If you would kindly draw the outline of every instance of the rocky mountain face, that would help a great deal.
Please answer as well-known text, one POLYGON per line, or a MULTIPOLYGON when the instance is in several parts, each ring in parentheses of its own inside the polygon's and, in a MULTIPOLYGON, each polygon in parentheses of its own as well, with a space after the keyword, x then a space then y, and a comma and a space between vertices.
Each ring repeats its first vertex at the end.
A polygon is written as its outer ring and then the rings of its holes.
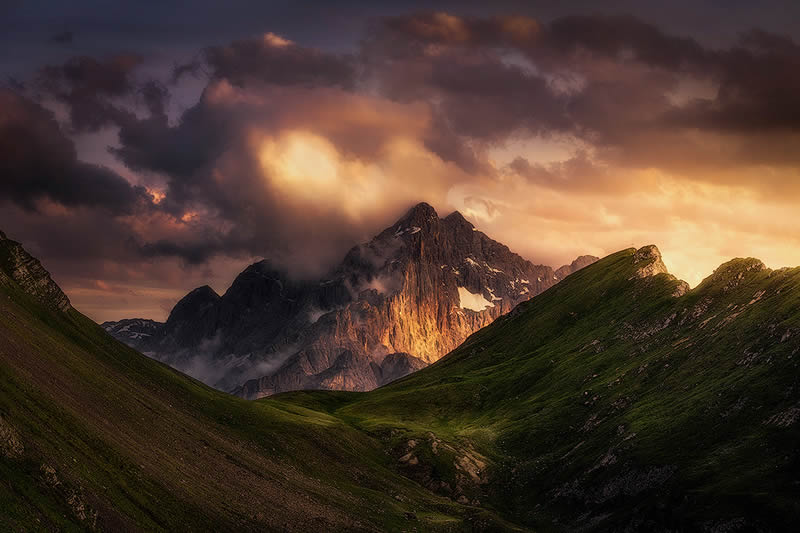
POLYGON ((148 319, 135 318, 133 319, 125 319, 118 321, 108 321, 101 324, 101 327, 112 336, 134 348, 139 348, 146 343, 155 334, 160 331, 164 324, 159 322, 148 319))
POLYGON ((46 306, 63 311, 68 311, 71 307, 69 299, 52 279, 49 273, 38 260, 29 254, 18 242, 8 239, 4 233, 0 231, 0 283, 7 285, 10 280, 14 282, 28 294, 46 306))
MULTIPOLYGON (((317 282, 296 281, 266 261, 255 263, 242 272, 222 297, 207 286, 193 290, 176 305, 165 324, 137 347, 146 353, 226 391, 242 383, 234 392, 251 399, 286 391, 305 389, 370 390, 436 361, 464 341, 466 337, 573 272, 597 260, 587 255, 555 271, 547 266, 532 264, 476 229, 458 211, 441 219, 430 205, 422 203, 411 209, 408 213, 369 242, 352 248, 328 278, 317 282)), ((116 337, 126 343, 124 334, 116 337)))

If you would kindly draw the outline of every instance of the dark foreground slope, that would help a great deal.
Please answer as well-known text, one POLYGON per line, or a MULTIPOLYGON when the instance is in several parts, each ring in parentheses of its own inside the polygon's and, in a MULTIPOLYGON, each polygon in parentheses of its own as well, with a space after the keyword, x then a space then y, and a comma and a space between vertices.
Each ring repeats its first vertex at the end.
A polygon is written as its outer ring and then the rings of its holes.
POLYGON ((248 402, 213 390, 113 340, 101 328, 70 307, 45 270, 16 243, 0 237, 0 531, 38 530, 173 531, 195 530, 368 531, 409 529, 444 530, 503 527, 485 511, 460 505, 432 493, 396 473, 380 442, 330 415, 287 404, 248 402))
POLYGON ((401 470, 435 492, 498 509, 508 519, 540 530, 704 530, 713 531, 798 530, 800 511, 800 269, 771 271, 756 259, 737 259, 725 264, 693 291, 666 272, 656 247, 620 252, 584 269, 480 331, 435 365, 369 394, 345 397, 329 393, 297 393, 277 399, 322 408, 372 435, 382 436, 401 470))
POLYGON ((298 392, 247 402, 215 391, 115 342, 103 330, 72 309, 38 263, 4 240, 0 249, 0 529, 205 530, 399 531, 486 530, 516 527, 544 531, 797 531, 800 509, 800 269, 771 271, 756 259, 731 260, 694 290, 667 274, 656 247, 622 251, 580 271, 475 334, 438 363, 370 393, 298 392))

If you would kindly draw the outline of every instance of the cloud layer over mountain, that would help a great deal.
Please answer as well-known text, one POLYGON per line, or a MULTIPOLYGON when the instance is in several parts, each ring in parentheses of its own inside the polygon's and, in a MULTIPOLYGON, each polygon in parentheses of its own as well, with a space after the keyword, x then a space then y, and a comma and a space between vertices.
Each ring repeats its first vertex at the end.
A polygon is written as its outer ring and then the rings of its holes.
MULTIPOLYGON (((169 68, 152 52, 77 54, 43 67, 0 90, 0 223, 10 237, 23 240, 52 267, 76 304, 98 319, 140 314, 157 317, 187 288, 210 279, 222 290, 243 262, 266 256, 301 277, 320 275, 357 241, 364 240, 419 200, 429 201, 442 213, 458 208, 482 230, 539 263, 560 264, 582 253, 602 255, 627 246, 658 242, 674 272, 693 284, 730 255, 758 255, 773 266, 800 263, 798 235, 800 108, 800 47, 788 37, 762 29, 747 30, 719 45, 678 33, 634 15, 579 14, 545 18, 523 15, 423 12, 373 17, 347 47, 303 43, 276 32, 239 36, 197 49, 169 68), (114 308, 103 302, 110 291, 117 293, 114 308)), ((68 40, 62 46, 81 42, 78 31, 68 40)))

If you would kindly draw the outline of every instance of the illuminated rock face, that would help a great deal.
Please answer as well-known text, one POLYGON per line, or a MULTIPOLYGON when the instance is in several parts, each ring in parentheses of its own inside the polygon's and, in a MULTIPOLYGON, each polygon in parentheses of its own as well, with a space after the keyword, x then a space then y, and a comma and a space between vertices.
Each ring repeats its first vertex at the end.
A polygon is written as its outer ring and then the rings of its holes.
MULTIPOLYGON (((296 389, 370 390, 438 360, 474 333, 517 305, 557 283, 559 278, 550 266, 534 265, 485 235, 456 212, 441 220, 431 206, 421 203, 369 242, 352 248, 328 279, 312 283, 295 282, 263 261, 245 269, 221 298, 208 291, 194 291, 176 306, 161 333, 140 349, 188 372, 198 368, 210 371, 208 376, 196 376, 224 389, 243 383, 235 392, 250 399, 296 389)), ((595 260, 584 258, 558 270, 563 276, 595 260)))

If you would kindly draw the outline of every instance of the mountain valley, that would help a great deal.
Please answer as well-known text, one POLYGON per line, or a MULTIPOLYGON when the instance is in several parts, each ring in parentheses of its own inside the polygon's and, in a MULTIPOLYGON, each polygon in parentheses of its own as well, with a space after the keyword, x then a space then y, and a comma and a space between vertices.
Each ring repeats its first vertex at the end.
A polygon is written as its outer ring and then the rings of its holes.
POLYGON ((296 391, 250 402, 219 392, 119 343, 69 305, 43 268, 15 242, 0 240, 0 379, 0 462, 3 529, 14 530, 35 523, 46 529, 147 530, 334 530, 503 531, 548 530, 625 531, 635 530, 788 531, 797 528, 800 419, 800 268, 771 271, 755 258, 726 262, 694 290, 668 273, 655 246, 620 251, 586 267, 483 328, 438 362, 371 392, 296 391))

